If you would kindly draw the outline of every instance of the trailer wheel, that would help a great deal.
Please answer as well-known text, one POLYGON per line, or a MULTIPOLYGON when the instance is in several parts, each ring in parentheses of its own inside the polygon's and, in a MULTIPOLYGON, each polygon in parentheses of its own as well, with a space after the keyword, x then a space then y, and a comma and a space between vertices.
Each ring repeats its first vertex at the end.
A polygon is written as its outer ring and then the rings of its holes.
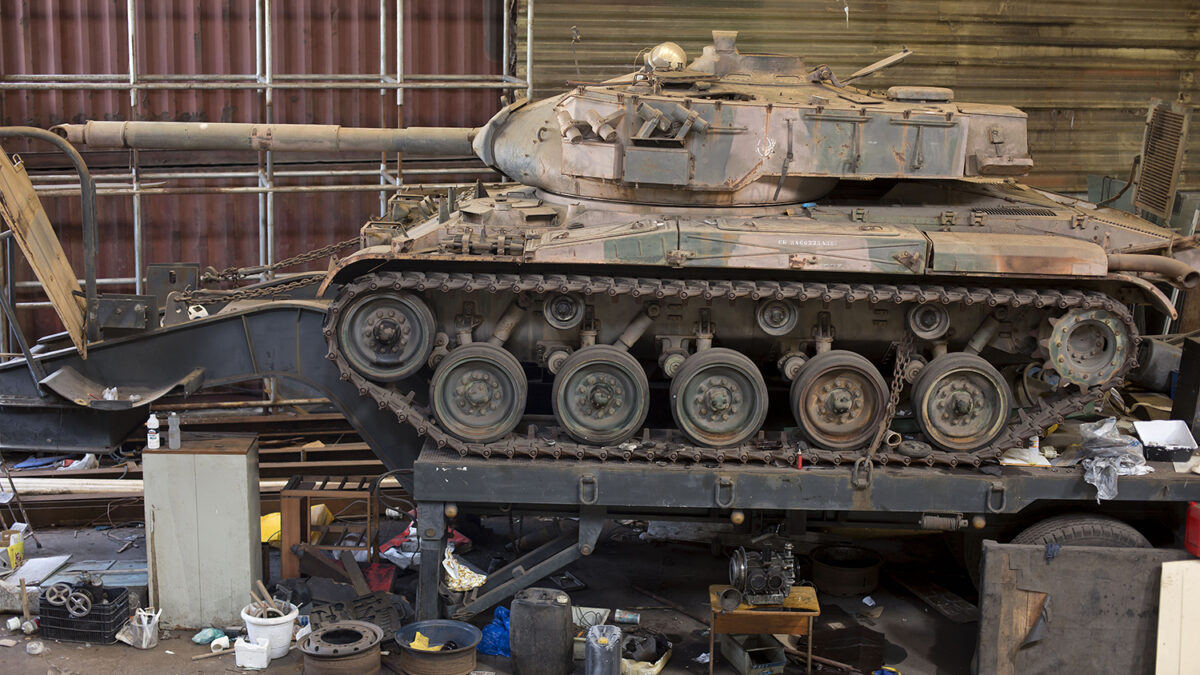
POLYGON ((1120 520, 1107 516, 1087 514, 1072 514, 1052 517, 1041 521, 1024 530, 1011 540, 1013 544, 1044 544, 1053 543, 1076 546, 1150 548, 1151 544, 1138 530, 1120 520))

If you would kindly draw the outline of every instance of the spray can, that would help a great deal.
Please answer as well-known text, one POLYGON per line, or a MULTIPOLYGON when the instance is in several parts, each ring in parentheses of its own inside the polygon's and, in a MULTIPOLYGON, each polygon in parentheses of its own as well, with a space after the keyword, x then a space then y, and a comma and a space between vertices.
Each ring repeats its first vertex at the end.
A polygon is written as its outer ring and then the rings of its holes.
POLYGON ((151 413, 148 418, 146 423, 147 431, 147 449, 156 449, 160 448, 159 420, 155 414, 151 413))
POLYGON ((171 411, 168 415, 168 449, 179 449, 181 444, 181 439, 180 420, 177 412, 171 411))

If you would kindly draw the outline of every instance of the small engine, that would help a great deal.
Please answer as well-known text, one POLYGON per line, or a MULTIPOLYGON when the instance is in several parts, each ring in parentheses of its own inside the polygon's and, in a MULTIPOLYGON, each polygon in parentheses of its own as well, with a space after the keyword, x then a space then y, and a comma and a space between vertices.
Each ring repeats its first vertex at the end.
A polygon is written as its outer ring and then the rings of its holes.
POLYGON ((766 545, 761 552, 754 551, 748 552, 740 546, 730 559, 730 584, 740 592, 744 601, 752 605, 781 604, 788 595, 795 581, 795 570, 792 544, 786 543, 781 550, 766 545))

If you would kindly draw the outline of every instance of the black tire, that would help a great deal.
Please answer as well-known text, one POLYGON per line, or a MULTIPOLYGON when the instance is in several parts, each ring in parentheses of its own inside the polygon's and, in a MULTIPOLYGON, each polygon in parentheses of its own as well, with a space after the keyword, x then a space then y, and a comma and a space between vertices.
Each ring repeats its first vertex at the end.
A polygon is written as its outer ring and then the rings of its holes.
POLYGON ((1024 530, 1010 541, 1015 544, 1041 544, 1056 543, 1061 545, 1105 547, 1152 548, 1150 541, 1133 527, 1117 519, 1108 516, 1088 514, 1069 514, 1049 518, 1041 521, 1024 530))

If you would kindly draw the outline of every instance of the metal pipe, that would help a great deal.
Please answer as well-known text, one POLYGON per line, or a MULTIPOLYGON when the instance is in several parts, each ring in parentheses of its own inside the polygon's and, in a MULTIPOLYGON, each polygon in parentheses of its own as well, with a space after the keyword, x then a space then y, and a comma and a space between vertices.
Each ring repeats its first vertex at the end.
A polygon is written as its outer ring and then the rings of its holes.
MULTIPOLYGON (((377 80, 367 80, 350 82, 337 80, 277 81, 271 85, 271 89, 296 90, 368 90, 381 88, 390 89, 518 89, 527 87, 526 82, 484 81, 430 81, 409 79, 401 82, 388 82, 382 83, 377 80)), ((157 91, 168 90, 260 90, 265 88, 261 83, 245 81, 215 81, 203 79, 194 80, 160 81, 152 84, 144 82, 138 85, 140 89, 157 91)), ((39 81, 0 81, 0 90, 56 91, 61 90, 127 90, 130 84, 122 82, 40 82, 39 81)))
POLYGON ((1164 256, 1144 254, 1108 254, 1108 271, 1113 272, 1121 271, 1134 272, 1147 272, 1157 274, 1163 277, 1173 286, 1186 289, 1194 288, 1200 284, 1200 271, 1176 259, 1164 256))
POLYGON ((216 401, 197 403, 176 403, 151 406, 155 410, 192 410, 249 408, 268 407, 284 407, 288 406, 330 404, 329 398, 298 398, 296 399, 279 399, 272 401, 216 401))
MULTIPOLYGON (((105 82, 128 83, 129 73, 85 74, 62 74, 26 73, 22 74, 0 74, 0 83, 27 82, 74 83, 105 82)), ((248 82, 261 83, 261 75, 253 73, 206 73, 189 75, 196 80, 181 80, 178 74, 148 74, 140 73, 138 77, 139 87, 152 92, 155 82, 248 82)), ((489 73, 481 74, 407 74, 398 80, 389 73, 385 82, 394 83, 408 80, 422 82, 505 82, 524 88, 525 81, 515 77, 489 73)), ((302 74, 276 73, 273 78, 278 81, 304 82, 316 87, 327 81, 361 83, 364 88, 378 88, 379 80, 367 79, 361 74, 347 73, 308 73, 302 74)), ((261 58, 260 54, 256 53, 256 58, 261 58)))
POLYGON ((632 320, 621 334, 613 345, 626 351, 630 349, 652 324, 654 320, 647 311, 643 311, 632 320))
MULTIPOLYGON (((381 187, 376 184, 354 184, 350 185, 320 185, 257 187, 252 186, 238 187, 190 187, 168 188, 141 188, 138 192, 143 195, 206 194, 249 194, 327 192, 377 192, 381 187)), ((48 197, 71 196, 80 193, 79 188, 69 189, 56 187, 38 191, 39 195, 48 197)), ((416 189, 433 189, 461 188, 465 185, 461 183, 423 183, 404 186, 416 189)), ((108 196, 127 196, 135 193, 132 189, 124 188, 98 189, 97 194, 108 196)), ((484 185, 502 185, 498 183, 487 183, 484 185)))
POLYGON ((82 199, 83 244, 84 251, 86 324, 88 340, 95 341, 99 335, 97 318, 94 314, 96 295, 96 256, 98 244, 96 218, 96 187, 87 166, 79 152, 69 143, 58 135, 42 129, 18 126, 16 127, 0 127, 0 138, 31 138, 52 144, 68 156, 80 177, 80 188, 82 199))
POLYGON ((502 52, 502 76, 507 77, 509 74, 510 61, 509 63, 510 40, 511 40, 510 27, 512 7, 511 2, 514 0, 502 0, 503 9, 502 52))
POLYGON ((417 127, 402 129, 349 128, 335 125, 166 122, 122 122, 90 121, 85 124, 64 124, 53 127, 52 131, 71 142, 87 144, 88 149, 121 148, 168 150, 249 150, 327 152, 401 152, 419 155, 446 156, 474 156, 471 142, 479 129, 467 128, 417 127))
POLYGON ((497 323, 488 342, 493 345, 500 346, 506 342, 525 315, 525 310, 515 302, 508 307, 508 308, 497 323))
POLYGON ((983 322, 973 335, 964 349, 964 352, 975 354, 979 354, 991 341, 994 337, 999 327, 1000 323, 998 319, 993 315, 989 315, 983 322))
POLYGON ((527 2, 526 69, 526 99, 533 100, 533 32, 534 0, 526 0, 527 2))

